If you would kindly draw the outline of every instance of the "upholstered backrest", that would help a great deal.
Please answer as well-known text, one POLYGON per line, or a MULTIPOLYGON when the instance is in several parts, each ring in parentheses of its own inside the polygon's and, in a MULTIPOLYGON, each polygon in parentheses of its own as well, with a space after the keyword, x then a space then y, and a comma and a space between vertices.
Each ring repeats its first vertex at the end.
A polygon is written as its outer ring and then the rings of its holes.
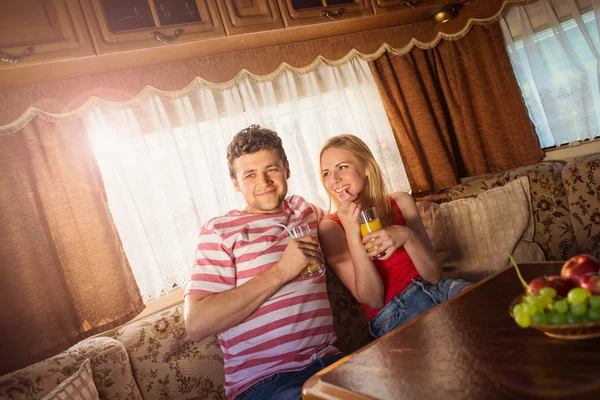
MULTIPOLYGON (((166 398, 171 399, 225 399, 224 389, 223 356, 215 335, 197 343, 192 342, 187 335, 183 319, 183 304, 178 304, 166 310, 123 326, 114 333, 114 338, 123 344, 129 356, 134 376, 144 399, 166 398)), ((328 293, 334 316, 334 326, 338 339, 336 345, 342 352, 349 354, 372 341, 364 314, 349 291, 342 284, 334 273, 328 267, 327 278, 328 293)))
POLYGON ((571 215, 573 225, 580 253, 585 253, 593 255, 600 258, 600 160, 600 154, 596 154, 591 156, 579 157, 574 159, 567 164, 562 171, 563 181, 566 189, 571 215))
POLYGON ((531 199, 535 230, 534 240, 541 248, 544 253, 546 260, 564 260, 578 253, 578 249, 572 225, 568 198, 562 178, 562 171, 565 163, 561 161, 550 161, 513 169, 502 173, 479 177, 462 184, 455 186, 444 191, 450 194, 450 201, 463 198, 475 196, 491 188, 500 186, 526 175, 529 179, 531 199))
POLYGON ((81 364, 88 358, 91 362, 94 383, 101 399, 114 400, 141 400, 142 398, 133 377, 127 353, 121 343, 109 337, 99 337, 85 340, 51 358, 42 361, 15 372, 0 377, 0 399, 39 399, 77 372, 81 364))
POLYGON ((223 355, 215 335, 197 343, 192 342, 185 329, 182 304, 178 304, 166 310, 123 326, 114 333, 114 338, 123 344, 129 356, 134 376, 144 399, 148 400, 155 399, 225 399, 224 386, 223 355))
POLYGON ((327 268, 326 272, 328 296, 331 306, 334 319, 334 329, 338 339, 335 345, 341 351, 345 354, 349 354, 364 346, 373 340, 370 334, 365 315, 352 295, 335 274, 331 268, 327 268))

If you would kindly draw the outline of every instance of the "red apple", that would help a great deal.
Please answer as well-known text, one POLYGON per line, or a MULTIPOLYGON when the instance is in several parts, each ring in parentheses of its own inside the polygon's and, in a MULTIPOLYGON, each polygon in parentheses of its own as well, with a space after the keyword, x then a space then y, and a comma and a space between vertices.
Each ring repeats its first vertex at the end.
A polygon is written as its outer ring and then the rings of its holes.
POLYGON ((561 278, 563 279, 572 281, 574 285, 579 286, 581 278, 584 274, 594 272, 598 273, 600 270, 600 261, 591 255, 584 254, 580 254, 569 259, 563 266, 561 270, 561 278))
POLYGON ((567 280, 562 279, 560 276, 544 276, 533 279, 528 286, 528 293, 537 293, 542 289, 546 287, 550 287, 556 290, 557 295, 561 296, 566 297, 569 291, 573 286, 572 282, 567 280))
POLYGON ((600 273, 596 272, 594 273, 590 273, 584 274, 581 278, 579 286, 584 289, 589 290, 592 294, 596 294, 596 295, 600 294, 600 273))

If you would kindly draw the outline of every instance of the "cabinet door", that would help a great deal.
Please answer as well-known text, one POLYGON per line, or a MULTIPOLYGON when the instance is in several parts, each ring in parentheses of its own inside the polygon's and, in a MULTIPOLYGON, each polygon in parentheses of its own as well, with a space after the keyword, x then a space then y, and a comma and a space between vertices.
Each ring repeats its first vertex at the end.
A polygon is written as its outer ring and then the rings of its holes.
POLYGON ((94 50, 78 0, 20 0, 18 1, 0 1, 0 69, 4 69, 62 59, 93 55, 94 50))
POLYGON ((445 4, 445 0, 371 0, 375 14, 383 14, 388 12, 392 12, 404 10, 411 13, 411 16, 415 14, 415 21, 419 21, 424 20, 426 16, 428 16, 432 9, 445 4), (407 11, 409 10, 415 10, 413 11, 407 11))
POLYGON ((278 0, 286 27, 298 26, 318 23, 322 23, 359 17, 373 15, 373 11, 371 5, 370 0, 278 0))
POLYGON ((204 39, 225 36, 225 32, 214 0, 81 0, 83 9, 92 37, 96 50, 100 54, 116 52, 122 50, 139 49, 194 41, 204 39))
POLYGON ((280 29, 284 27, 276 0, 218 0, 219 7, 227 35, 232 35, 276 29, 280 29))

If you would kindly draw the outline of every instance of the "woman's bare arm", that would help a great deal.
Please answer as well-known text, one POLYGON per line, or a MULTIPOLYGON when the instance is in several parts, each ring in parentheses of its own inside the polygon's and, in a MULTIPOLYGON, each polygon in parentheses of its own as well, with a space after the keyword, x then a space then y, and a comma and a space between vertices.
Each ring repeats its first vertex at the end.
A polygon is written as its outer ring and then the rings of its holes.
POLYGON ((335 272, 342 282, 351 292, 357 301, 370 307, 376 309, 383 307, 384 303, 384 290, 382 281, 376 268, 362 246, 360 235, 347 237, 345 232, 335 221, 328 219, 323 219, 319 225, 319 238, 324 256, 327 263, 335 272))
POLYGON ((423 279, 432 284, 436 284, 441 279, 440 264, 439 259, 428 236, 414 199, 408 193, 402 192, 395 192, 392 196, 400 208, 402 212, 405 222, 405 226, 415 234, 410 236, 404 246, 419 273, 423 279))

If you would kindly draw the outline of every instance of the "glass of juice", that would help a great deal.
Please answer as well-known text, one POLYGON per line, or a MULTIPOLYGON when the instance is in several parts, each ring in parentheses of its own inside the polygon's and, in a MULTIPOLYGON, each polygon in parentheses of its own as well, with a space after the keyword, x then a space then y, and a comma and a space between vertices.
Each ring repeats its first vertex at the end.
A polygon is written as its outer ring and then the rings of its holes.
MULTIPOLYGON (((365 209, 360 212, 360 229, 362 237, 366 236, 368 233, 376 231, 382 229, 382 225, 376 209, 375 207, 370 207, 372 208, 365 209)), ((378 245, 368 249, 368 254, 382 246, 378 245)), ((373 241, 376 239, 372 239, 369 241, 373 241)))
MULTIPOLYGON (((317 236, 319 230, 315 229, 310 229, 309 224, 302 224, 288 230, 289 237, 294 239, 310 235, 317 236)), ((308 264, 301 272, 301 276, 304 278, 311 278, 319 276, 323 273, 325 269, 325 265, 313 264, 308 264)))

